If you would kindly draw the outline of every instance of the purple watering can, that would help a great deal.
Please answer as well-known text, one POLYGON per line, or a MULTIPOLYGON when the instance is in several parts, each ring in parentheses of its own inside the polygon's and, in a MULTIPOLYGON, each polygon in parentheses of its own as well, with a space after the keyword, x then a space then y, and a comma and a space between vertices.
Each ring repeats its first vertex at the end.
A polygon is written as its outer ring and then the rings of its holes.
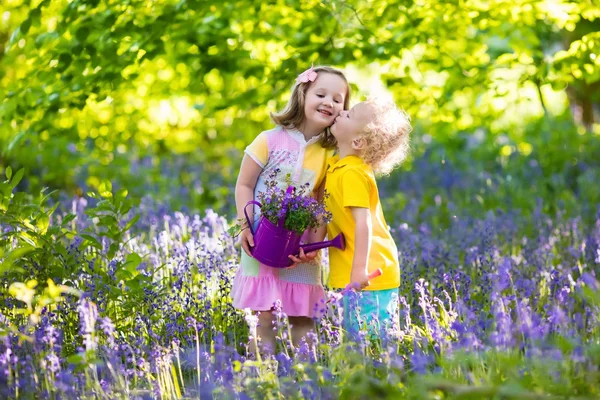
MULTIPOLYGON (((341 233, 332 240, 300 245, 302 235, 284 228, 285 216, 281 217, 276 225, 263 216, 260 217, 258 227, 254 231, 253 224, 248 215, 246 209, 251 204, 262 206, 258 201, 253 200, 248 202, 244 208, 244 212, 250 230, 254 237, 255 247, 251 248, 252 256, 261 263, 274 268, 286 268, 294 263, 287 257, 290 255, 298 255, 301 247, 306 253, 332 246, 344 250, 345 248, 345 241, 344 237, 341 233)), ((293 189, 291 186, 288 191, 293 189)))

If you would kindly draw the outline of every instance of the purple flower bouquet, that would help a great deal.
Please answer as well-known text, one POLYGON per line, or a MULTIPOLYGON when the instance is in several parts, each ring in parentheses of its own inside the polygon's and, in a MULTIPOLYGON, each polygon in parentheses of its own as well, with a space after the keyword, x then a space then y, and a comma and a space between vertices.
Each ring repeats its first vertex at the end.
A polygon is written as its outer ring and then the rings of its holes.
POLYGON ((315 229, 331 220, 331 213, 326 210, 324 203, 310 196, 308 183, 299 187, 289 186, 285 190, 277 186, 276 174, 280 171, 275 170, 266 181, 267 190, 258 194, 258 201, 253 200, 246 204, 246 209, 250 204, 258 205, 261 209, 261 215, 256 231, 245 210, 248 226, 254 236, 255 245, 252 251, 252 256, 262 263, 275 268, 284 268, 293 264, 288 255, 297 255, 301 247, 307 252, 330 246, 341 248, 345 246, 344 240, 342 235, 331 241, 301 245, 300 243, 303 233, 308 229, 315 229))
POLYGON ((309 228, 315 229, 322 225, 331 221, 331 213, 327 211, 323 202, 311 197, 309 191, 310 185, 306 184, 299 187, 290 186, 289 175, 286 180, 289 185, 287 189, 283 189, 277 186, 276 176, 279 171, 278 169, 271 173, 266 181, 267 190, 258 194, 258 200, 261 204, 261 211, 262 215, 273 224, 278 225, 283 219, 283 228, 301 235, 309 228))

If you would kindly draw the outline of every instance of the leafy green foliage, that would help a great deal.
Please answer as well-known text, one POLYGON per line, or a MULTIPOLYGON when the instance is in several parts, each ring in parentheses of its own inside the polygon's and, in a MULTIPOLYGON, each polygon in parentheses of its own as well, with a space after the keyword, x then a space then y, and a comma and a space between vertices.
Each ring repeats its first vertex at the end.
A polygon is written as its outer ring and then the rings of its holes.
MULTIPOLYGON (((151 181, 166 187, 161 192, 167 196, 174 184, 190 185, 190 177, 182 173, 175 181, 160 182, 157 160, 171 153, 186 153, 210 175, 217 173, 231 183, 238 167, 240 151, 257 133, 269 126, 268 113, 284 106, 294 77, 311 63, 336 65, 345 69, 359 97, 382 85, 412 116, 421 131, 444 143, 453 142, 463 131, 470 135, 480 128, 489 133, 485 143, 494 158, 503 156, 496 137, 506 134, 521 148, 533 145, 523 129, 525 122, 568 112, 568 103, 574 108, 582 107, 583 115, 573 117, 592 131, 598 79, 598 20, 600 9, 590 2, 561 1, 551 6, 545 1, 473 2, 340 1, 280 2, 269 4, 257 0, 152 2, 42 1, 30 6, 17 0, 0 9, 6 12, 0 31, 7 38, 0 64, 0 144, 4 165, 25 166, 31 172, 28 184, 34 188, 61 187, 80 194, 109 180, 122 185, 137 195, 148 190, 140 188, 139 171, 128 166, 149 159, 151 181)), ((226 201, 227 193, 214 188, 203 177, 199 185, 203 194, 193 200, 196 207, 226 201)), ((555 151, 543 143, 535 146, 541 151, 555 151)))
POLYGON ((33 276, 41 282, 51 278, 63 278, 72 271, 76 263, 71 253, 67 251, 61 239, 72 234, 70 224, 75 215, 69 214, 57 224, 50 224, 50 220, 58 205, 48 208, 44 205, 50 194, 40 193, 39 199, 34 202, 23 192, 13 192, 23 176, 23 168, 13 175, 10 166, 6 170, 7 181, 0 183, 0 225, 9 228, 2 231, 0 238, 0 250, 3 260, 0 272, 12 274, 17 273, 22 276, 33 276))

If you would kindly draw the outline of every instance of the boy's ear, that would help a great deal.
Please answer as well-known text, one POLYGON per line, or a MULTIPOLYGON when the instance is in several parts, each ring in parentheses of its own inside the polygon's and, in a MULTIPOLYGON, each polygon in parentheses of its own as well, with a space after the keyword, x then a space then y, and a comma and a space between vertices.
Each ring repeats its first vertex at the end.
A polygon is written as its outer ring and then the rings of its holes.
POLYGON ((365 138, 364 137, 360 137, 352 140, 352 148, 355 150, 360 150, 364 148, 367 144, 367 142, 365 138))

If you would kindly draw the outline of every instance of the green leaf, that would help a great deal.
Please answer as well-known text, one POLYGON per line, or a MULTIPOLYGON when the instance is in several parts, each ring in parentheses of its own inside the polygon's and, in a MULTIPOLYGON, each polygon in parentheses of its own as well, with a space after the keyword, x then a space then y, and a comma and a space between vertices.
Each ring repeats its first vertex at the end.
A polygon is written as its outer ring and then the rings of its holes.
POLYGON ((119 245, 120 244, 112 242, 114 243, 111 243, 107 255, 109 259, 112 259, 116 253, 119 249, 119 245))
POLYGON ((95 210, 102 211, 111 211, 113 210, 113 206, 110 200, 103 200, 99 202, 98 202, 95 208, 95 210))
POLYGON ((6 152, 8 156, 12 151, 18 144, 27 134, 27 131, 23 130, 24 131, 21 131, 16 135, 10 141, 6 149, 6 152))
POLYGON ((28 32, 31 26, 31 19, 28 17, 22 22, 20 26, 20 30, 23 35, 27 35, 28 32))
POLYGON ((72 57, 71 54, 67 53, 61 53, 58 60, 58 65, 57 67, 59 71, 63 71, 68 68, 72 61, 72 57))
POLYGON ((36 221, 36 225, 38 229, 42 234, 46 234, 49 224, 49 216, 46 214, 42 214, 36 221))
POLYGON ((76 218, 76 215, 72 213, 70 213, 63 217, 62 224, 63 227, 72 221, 76 218))
POLYGON ((60 203, 56 202, 58 203, 56 203, 45 212, 50 216, 53 215, 56 210, 60 204, 60 203))
POLYGON ((90 30, 87 26, 83 26, 76 30, 75 36, 78 41, 85 44, 86 40, 90 34, 90 30))
POLYGON ((84 362, 85 361, 85 357, 83 355, 79 354, 75 354, 68 357, 67 357, 66 361, 70 364, 80 364, 84 362))
POLYGON ((140 215, 138 214, 136 214, 126 225, 123 229, 122 231, 123 233, 127 231, 140 219, 140 215))
POLYGON ((20 182, 23 177, 24 173, 24 169, 22 167, 14 176, 10 184, 11 189, 14 189, 20 182))
MULTIPOLYGON (((42 206, 48 198, 49 197, 53 194, 58 192, 58 190, 53 190, 45 195, 40 201, 40 206, 42 206)), ((56 207, 53 208, 56 209, 56 207)), ((58 202, 57 205, 59 204, 58 202)), ((50 215, 52 214, 51 212, 50 215)))
POLYGON ((86 240, 82 244, 82 246, 86 247, 84 246, 90 245, 95 248, 99 250, 102 250, 102 246, 100 242, 93 236, 88 234, 82 233, 78 235, 86 240))
POLYGON ((21 239, 30 245, 36 248, 38 247, 38 245, 34 240, 27 232, 21 231, 18 235, 21 239))
POLYGON ((30 11, 29 16, 31 20, 31 25, 35 27, 39 27, 40 26, 41 14, 41 10, 38 6, 30 11))
POLYGON ((3 260, 0 266, 0 273, 3 273, 7 271, 16 271, 13 265, 15 261, 34 251, 36 247, 28 245, 24 245, 13 250, 3 255, 3 260))
POLYGON ((130 280, 134 277, 132 273, 126 269, 121 269, 117 271, 116 270, 115 276, 117 280, 121 280, 126 282, 130 280))
POLYGON ((137 275, 137 268, 142 261, 142 258, 136 253, 132 253, 127 256, 127 257, 125 262, 122 267, 134 275, 137 275))
POLYGON ((10 180, 12 176, 12 168, 9 166, 7 166, 5 173, 8 180, 10 181, 10 180))

